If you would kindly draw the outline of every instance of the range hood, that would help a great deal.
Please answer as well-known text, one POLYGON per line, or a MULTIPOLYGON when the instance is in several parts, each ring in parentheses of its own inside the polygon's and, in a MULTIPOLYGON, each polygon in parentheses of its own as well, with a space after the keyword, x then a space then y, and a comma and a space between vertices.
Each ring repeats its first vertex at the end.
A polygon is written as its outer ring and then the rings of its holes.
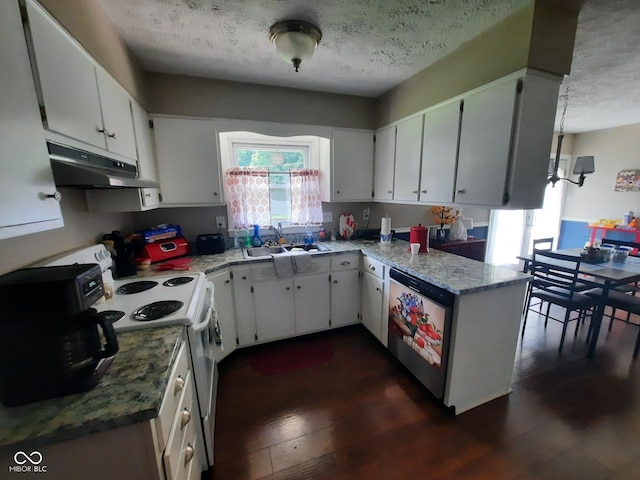
POLYGON ((129 164, 124 162, 78 149, 51 142, 47 143, 55 184, 59 186, 73 186, 87 188, 160 188, 157 182, 139 177, 136 165, 129 164))

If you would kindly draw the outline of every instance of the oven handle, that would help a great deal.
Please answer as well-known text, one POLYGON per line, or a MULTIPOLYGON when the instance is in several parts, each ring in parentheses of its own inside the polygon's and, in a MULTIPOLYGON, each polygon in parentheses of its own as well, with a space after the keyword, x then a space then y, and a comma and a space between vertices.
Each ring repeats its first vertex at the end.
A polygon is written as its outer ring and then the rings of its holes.
POLYGON ((214 306, 213 297, 213 285, 211 282, 207 282, 206 289, 206 295, 209 299, 209 304, 207 309, 207 313, 205 316, 203 321, 193 326, 193 332, 198 333, 206 329, 210 321, 212 314, 213 304, 214 306))

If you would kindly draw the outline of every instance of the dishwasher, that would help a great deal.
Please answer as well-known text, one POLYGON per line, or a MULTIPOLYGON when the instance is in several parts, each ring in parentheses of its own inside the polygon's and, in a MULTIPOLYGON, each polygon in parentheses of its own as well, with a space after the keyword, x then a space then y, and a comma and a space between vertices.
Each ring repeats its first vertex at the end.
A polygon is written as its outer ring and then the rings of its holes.
POLYGON ((418 380, 438 398, 443 398, 444 394, 454 301, 456 295, 441 288, 392 268, 390 272, 388 330, 388 349, 418 380))

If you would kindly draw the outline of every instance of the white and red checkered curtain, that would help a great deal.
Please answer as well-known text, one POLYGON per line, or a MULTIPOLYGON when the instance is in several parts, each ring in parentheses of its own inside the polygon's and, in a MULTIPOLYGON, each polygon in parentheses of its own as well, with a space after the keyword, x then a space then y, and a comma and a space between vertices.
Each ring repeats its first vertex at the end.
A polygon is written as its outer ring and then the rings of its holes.
POLYGON ((310 169, 290 169, 291 181, 290 185, 291 191, 291 225, 317 225, 321 224, 323 219, 320 192, 319 171, 310 169))
POLYGON ((236 229, 249 228, 254 225, 267 226, 271 224, 270 210, 269 168, 232 168, 226 171, 225 183, 227 200, 227 206, 231 227, 236 229))

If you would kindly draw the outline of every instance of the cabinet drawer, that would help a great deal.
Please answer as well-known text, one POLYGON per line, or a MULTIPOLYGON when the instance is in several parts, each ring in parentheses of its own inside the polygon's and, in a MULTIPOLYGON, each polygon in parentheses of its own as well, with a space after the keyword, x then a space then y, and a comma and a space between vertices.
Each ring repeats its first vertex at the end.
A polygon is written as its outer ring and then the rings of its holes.
POLYGON ((165 470, 167 480, 173 480, 185 478, 192 457, 195 453, 193 440, 196 434, 195 424, 197 426, 199 419, 199 413, 197 408, 194 408, 194 401, 192 379, 189 371, 185 384, 179 408, 174 416, 168 443, 164 455, 163 459, 165 470))
MULTIPOLYGON (((268 262, 270 263, 265 263, 251 267, 253 279, 255 282, 279 278, 276 272, 274 262, 268 262)), ((303 274, 313 274, 328 273, 330 269, 330 261, 329 257, 325 255, 321 256, 315 256, 311 255, 311 269, 303 274)))
POLYGON ((187 374, 189 373, 188 349, 184 341, 180 348, 173 367, 158 417, 156 419, 156 425, 160 442, 159 448, 163 450, 167 443, 171 427, 181 395, 186 387, 187 374))
POLYGON ((347 255, 336 255, 331 257, 331 271, 336 272, 348 270, 359 269, 360 267, 360 254, 349 254, 347 255))
POLYGON ((363 271, 371 274, 379 278, 384 278, 385 265, 381 262, 377 260, 371 258, 367 256, 363 256, 363 271))

